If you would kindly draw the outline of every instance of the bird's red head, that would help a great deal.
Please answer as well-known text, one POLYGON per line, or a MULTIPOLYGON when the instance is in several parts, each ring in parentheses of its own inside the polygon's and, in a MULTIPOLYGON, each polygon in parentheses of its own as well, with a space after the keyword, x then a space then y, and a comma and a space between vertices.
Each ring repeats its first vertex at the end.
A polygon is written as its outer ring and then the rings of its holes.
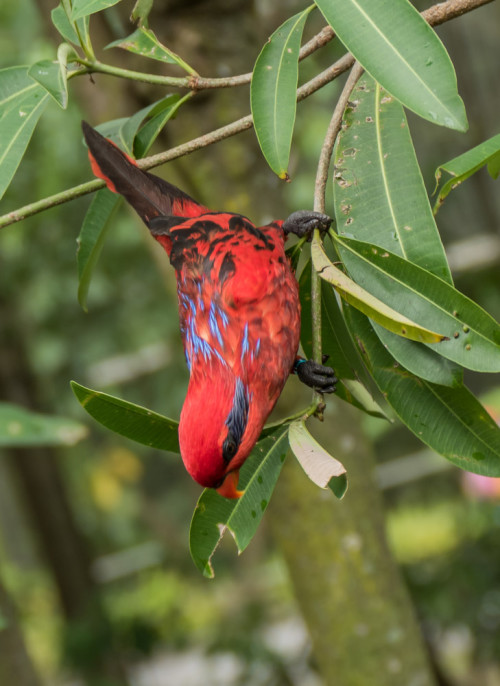
POLYGON ((191 379, 180 419, 179 438, 181 453, 186 468, 194 480, 204 487, 217 489, 220 494, 228 498, 239 498, 243 492, 237 490, 239 468, 248 455, 255 441, 249 421, 250 399, 248 391, 241 379, 235 376, 229 368, 221 363, 214 375, 206 368, 202 378, 191 379))

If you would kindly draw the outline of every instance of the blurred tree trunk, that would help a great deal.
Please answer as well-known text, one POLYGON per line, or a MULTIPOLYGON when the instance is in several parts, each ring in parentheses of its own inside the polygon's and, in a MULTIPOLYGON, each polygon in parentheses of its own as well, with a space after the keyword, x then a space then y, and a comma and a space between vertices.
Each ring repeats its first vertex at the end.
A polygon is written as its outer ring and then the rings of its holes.
POLYGON ((41 682, 36 673, 27 651, 21 631, 18 625, 15 610, 1 579, 0 580, 0 684, 7 686, 41 686, 41 682))
POLYGON ((373 454, 359 427, 359 415, 339 401, 332 410, 328 408, 324 425, 313 427, 325 447, 346 465, 350 485, 343 500, 338 502, 330 491, 321 491, 310 482, 291 455, 287 461, 271 505, 271 522, 276 540, 284 555, 299 604, 309 629, 319 670, 328 686, 398 686, 407 685, 430 686, 435 683, 431 672, 422 638, 404 582, 387 546, 384 529, 384 514, 381 496, 373 476, 373 454))
MULTIPOLYGON (((57 462, 57 452, 50 448, 34 447, 27 449, 10 449, 5 451, 10 458, 13 471, 20 485, 26 506, 43 555, 53 575, 64 614, 69 623, 65 634, 70 660, 73 655, 81 655, 78 665, 80 670, 89 677, 88 684, 96 684, 95 675, 108 675, 116 685, 126 683, 120 665, 114 660, 111 649, 107 644, 111 639, 107 621, 99 602, 96 587, 90 575, 90 559, 85 542, 74 519, 57 462)), ((0 297, 0 318, 4 333, 0 346, 0 398, 30 409, 39 410, 37 403, 38 390, 35 375, 25 348, 26 333, 16 311, 5 297, 0 297)))

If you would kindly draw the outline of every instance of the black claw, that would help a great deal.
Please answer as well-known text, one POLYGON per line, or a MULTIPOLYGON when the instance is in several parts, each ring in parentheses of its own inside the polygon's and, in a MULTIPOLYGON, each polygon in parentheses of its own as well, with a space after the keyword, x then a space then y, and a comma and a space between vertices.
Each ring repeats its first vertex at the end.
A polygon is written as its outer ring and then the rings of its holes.
POLYGON ((291 214, 283 223, 283 230, 287 233, 293 233, 300 237, 306 236, 310 239, 315 228, 319 229, 321 233, 326 232, 333 220, 326 214, 308 210, 300 210, 291 214))
POLYGON ((331 393, 335 391, 335 385, 338 381, 332 368, 327 366, 321 365, 313 360, 301 361, 296 366, 296 371, 297 375, 302 382, 310 387, 325 393, 331 393))

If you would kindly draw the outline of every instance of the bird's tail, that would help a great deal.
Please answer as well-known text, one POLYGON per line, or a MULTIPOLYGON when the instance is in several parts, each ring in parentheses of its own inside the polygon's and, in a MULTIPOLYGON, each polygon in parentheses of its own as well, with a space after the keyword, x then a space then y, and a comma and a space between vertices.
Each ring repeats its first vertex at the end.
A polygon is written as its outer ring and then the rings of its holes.
POLYGON ((116 145, 92 128, 87 122, 83 121, 82 128, 89 151, 89 157, 94 174, 105 181, 108 188, 113 192, 121 194, 136 211, 144 222, 149 226, 151 221, 157 217, 196 217, 211 211, 198 203, 182 191, 161 178, 140 169, 134 160, 120 150, 116 145))

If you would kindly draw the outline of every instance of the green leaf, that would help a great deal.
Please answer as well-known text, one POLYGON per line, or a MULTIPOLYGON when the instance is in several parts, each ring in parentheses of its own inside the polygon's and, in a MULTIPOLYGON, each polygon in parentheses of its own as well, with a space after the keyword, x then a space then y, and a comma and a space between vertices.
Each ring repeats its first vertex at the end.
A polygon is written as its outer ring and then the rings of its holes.
POLYGON ((302 12, 291 17, 275 31, 260 53, 254 67, 251 84, 251 108, 256 135, 264 156, 272 170, 282 179, 288 179, 288 167, 292 137, 296 112, 296 92, 298 80, 298 60, 303 29, 308 15, 314 7, 314 4, 302 12))
POLYGON ((45 89, 31 79, 28 75, 26 66, 19 66, 0 70, 0 199, 2 198, 14 175, 21 161, 35 127, 48 101, 49 96, 45 89))
MULTIPOLYGON (((322 352, 330 356, 326 364, 334 368, 339 381, 336 388, 335 396, 345 401, 368 414, 382 418, 387 418, 379 404, 384 405, 383 399, 370 376, 367 372, 357 350, 352 341, 334 294, 329 284, 322 281, 322 352), (373 398, 376 397, 380 404, 373 398)), ((301 305, 301 344, 307 358, 312 358, 311 276, 311 265, 310 261, 305 265, 299 280, 299 290, 301 305)))
POLYGON ((139 26, 147 26, 148 21, 148 17, 153 5, 153 0, 137 0, 132 11, 130 18, 132 22, 138 22, 139 26))
POLYGON ((385 92, 366 74, 360 80, 351 97, 349 105, 344 114, 343 123, 335 148, 334 201, 338 233, 378 245, 415 263, 452 284, 452 279, 443 246, 437 229, 415 153, 403 108, 399 102, 385 92))
POLYGON ((82 406, 94 419, 110 430, 137 442, 157 449, 179 453, 179 448, 177 432, 178 428, 178 422, 142 407, 107 394, 87 388, 73 381, 70 384, 75 395, 82 406))
MULTIPOLYGON (((335 150, 334 200, 339 234, 370 242, 395 253, 421 266, 451 284, 452 278, 416 158, 403 107, 368 76, 364 76, 359 82, 344 115, 344 121, 335 150)), ((431 381, 452 386, 460 384, 461 369, 431 349, 417 342, 406 340, 375 324, 375 331, 397 361, 410 371, 431 381)))
POLYGON ((300 420, 290 424, 288 437, 291 450, 310 480, 322 489, 330 488, 336 497, 340 499, 344 496, 347 489, 347 483, 346 470, 342 463, 330 455, 311 435, 305 425, 304 421, 300 420))
POLYGON ((62 4, 60 4, 52 10, 51 15, 52 23, 64 39, 76 45, 79 45, 79 38, 74 23, 70 21, 62 4))
POLYGON ((85 426, 73 420, 55 416, 36 413, 19 406, 4 402, 0 402, 0 447, 20 447, 58 445, 74 445, 87 435, 87 430, 85 426))
POLYGON ((452 387, 461 386, 463 378, 462 367, 445 358, 436 352, 434 348, 400 337, 372 321, 373 328, 382 343, 399 364, 417 376, 434 383, 452 387))
POLYGON ((101 11, 118 3, 121 0, 73 0, 72 7, 72 15, 71 19, 74 21, 94 13, 101 11))
POLYGON ((151 110, 148 114, 149 119, 140 129, 134 139, 134 152, 137 159, 144 157, 149 151, 157 137, 168 121, 176 116, 178 109, 192 96, 191 92, 182 97, 178 94, 172 94, 159 101, 151 110))
POLYGON ((117 47, 139 55, 160 61, 164 63, 176 64, 190 74, 196 75, 198 73, 191 67, 178 55, 162 44, 151 30, 142 26, 126 38, 114 41, 106 46, 106 49, 117 47))
POLYGON ((72 47, 67 44, 63 44, 59 47, 58 54, 58 61, 42 60, 32 65, 28 71, 28 75, 42 86, 57 103, 63 109, 67 109, 68 99, 67 74, 66 67, 68 55, 74 52, 72 47))
POLYGON ((375 2, 371 0, 316 0, 317 5, 340 39, 371 76, 404 105, 422 117, 434 123, 462 131, 467 130, 467 120, 463 103, 458 93, 454 68, 445 48, 433 30, 413 6, 406 0, 393 0, 389 2, 375 2))
POLYGON ((452 176, 440 188, 433 210, 435 215, 449 193, 481 168, 486 165, 491 176, 496 180, 500 167, 500 134, 497 135, 478 145, 468 151, 446 163, 438 166, 435 173, 436 183, 436 192, 442 177, 443 171, 452 176))
POLYGON ((368 320, 353 308, 346 307, 346 314, 363 356, 371 371, 378 386, 404 424, 423 442, 458 466, 469 471, 487 476, 500 476, 500 429, 472 393, 465 387, 451 388, 422 380, 395 364, 394 360, 379 341, 368 320))
POLYGON ((444 335, 432 331, 417 324, 372 295, 369 291, 364 289, 331 263, 321 245, 313 238, 311 249, 313 263, 321 278, 331 283, 344 300, 350 303, 386 328, 403 337, 423 342, 436 343, 442 341, 444 335))
POLYGON ((207 489, 202 493, 193 515, 190 531, 190 549, 192 558, 196 566, 206 577, 214 578, 212 558, 226 530, 230 530, 240 554, 250 542, 267 507, 288 451, 288 426, 282 426, 273 433, 258 443, 240 470, 240 484, 244 489, 244 495, 236 500, 225 499, 212 489, 207 489))
POLYGON ((122 201, 122 197, 104 188, 96 193, 86 214, 77 241, 77 259, 79 283, 78 288, 78 301, 85 312, 88 312, 88 293, 92 276, 111 225, 111 220, 122 201))
POLYGON ((384 249, 353 239, 336 237, 336 241, 343 262, 357 283, 389 306, 408 313, 414 322, 440 332, 448 338, 432 349, 436 352, 464 367, 477 371, 490 372, 500 371, 500 325, 478 305, 444 281, 418 266, 384 249))

